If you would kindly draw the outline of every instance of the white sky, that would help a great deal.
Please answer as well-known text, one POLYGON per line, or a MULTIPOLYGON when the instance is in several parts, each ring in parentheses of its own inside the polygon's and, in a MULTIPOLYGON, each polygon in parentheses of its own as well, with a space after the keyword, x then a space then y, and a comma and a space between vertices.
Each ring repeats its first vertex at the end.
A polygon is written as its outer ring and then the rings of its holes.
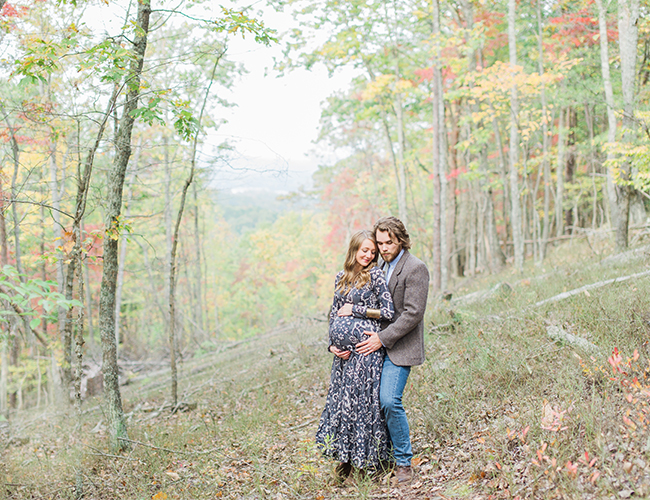
MULTIPOLYGON (((228 99, 238 105, 228 110, 225 117, 228 121, 214 136, 216 143, 226 139, 236 145, 238 153, 243 156, 237 165, 255 168, 287 169, 290 177, 294 171, 303 179, 306 172, 313 173, 320 160, 313 142, 317 137, 322 102, 335 91, 347 87, 353 74, 350 70, 341 72, 330 78, 322 65, 310 71, 299 69, 291 71, 279 78, 273 68, 273 57, 282 58, 282 43, 267 47, 256 43, 252 37, 237 37, 229 42, 228 58, 243 63, 250 72, 237 80, 228 99)), ((290 28, 295 23, 289 13, 279 13, 266 9, 263 19, 266 26, 281 32, 290 28)))

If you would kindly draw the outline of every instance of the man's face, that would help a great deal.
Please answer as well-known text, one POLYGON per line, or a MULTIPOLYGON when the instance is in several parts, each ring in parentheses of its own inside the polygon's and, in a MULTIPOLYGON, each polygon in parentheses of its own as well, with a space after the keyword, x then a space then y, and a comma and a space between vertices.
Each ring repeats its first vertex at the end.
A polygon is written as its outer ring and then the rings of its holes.
POLYGON ((377 230, 376 235, 377 246, 378 246, 381 255, 384 260, 389 263, 393 261, 398 255, 402 249, 401 243, 394 241, 389 232, 385 231, 377 230))

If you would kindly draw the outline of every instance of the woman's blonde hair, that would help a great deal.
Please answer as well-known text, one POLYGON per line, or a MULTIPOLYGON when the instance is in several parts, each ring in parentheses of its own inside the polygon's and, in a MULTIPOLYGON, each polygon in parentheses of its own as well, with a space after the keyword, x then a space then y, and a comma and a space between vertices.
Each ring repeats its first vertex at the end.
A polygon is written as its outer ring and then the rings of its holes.
POLYGON ((378 259, 378 254, 376 240, 374 233, 368 230, 360 230, 352 235, 344 264, 343 275, 336 288, 336 291, 341 290, 344 296, 354 287, 361 288, 370 281, 370 270, 375 266, 378 259), (357 263, 356 256, 362 244, 366 239, 371 240, 375 246, 375 255, 373 259, 366 267, 355 273, 355 267, 357 263))

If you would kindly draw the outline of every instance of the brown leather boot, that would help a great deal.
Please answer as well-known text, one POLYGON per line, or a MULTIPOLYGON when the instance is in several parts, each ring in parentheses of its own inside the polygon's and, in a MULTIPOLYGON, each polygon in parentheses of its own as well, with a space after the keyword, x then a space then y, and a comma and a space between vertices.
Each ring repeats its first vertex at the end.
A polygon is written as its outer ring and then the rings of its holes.
POLYGON ((411 466, 397 466, 394 472, 394 476, 398 484, 401 483, 407 483, 411 481, 413 477, 413 474, 411 466))

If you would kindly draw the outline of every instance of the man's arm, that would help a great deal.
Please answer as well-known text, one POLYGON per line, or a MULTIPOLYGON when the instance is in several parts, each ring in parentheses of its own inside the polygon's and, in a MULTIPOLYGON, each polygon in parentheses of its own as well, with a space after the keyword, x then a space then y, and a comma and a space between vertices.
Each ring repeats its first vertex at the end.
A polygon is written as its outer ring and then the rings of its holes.
POLYGON ((424 263, 420 263, 410 271, 406 280, 404 292, 404 310, 396 321, 390 324, 380 332, 363 332, 368 338, 355 346, 358 354, 367 355, 383 347, 391 348, 398 340, 411 331, 422 321, 426 307, 429 279, 429 273, 424 263))
POLYGON ((383 346, 389 349, 393 347, 396 342, 415 328, 423 319, 426 307, 429 284, 429 273, 425 265, 420 262, 415 268, 411 270, 405 278, 404 299, 404 309, 397 319, 378 334, 378 336, 383 346))

